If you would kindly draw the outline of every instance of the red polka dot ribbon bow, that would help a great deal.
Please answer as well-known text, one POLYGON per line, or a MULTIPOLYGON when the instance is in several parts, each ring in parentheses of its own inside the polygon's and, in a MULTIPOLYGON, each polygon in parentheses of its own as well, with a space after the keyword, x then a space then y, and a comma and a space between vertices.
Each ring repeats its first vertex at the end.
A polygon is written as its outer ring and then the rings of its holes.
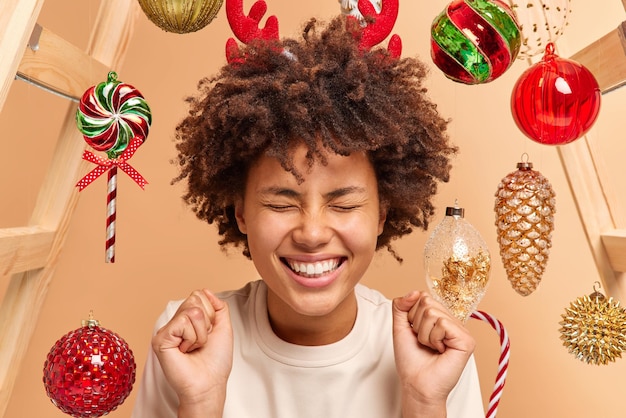
POLYGON ((98 156, 87 150, 84 151, 82 158, 87 161, 97 164, 97 167, 92 170, 83 177, 76 185, 81 191, 103 174, 114 167, 118 167, 127 174, 143 189, 148 183, 142 175, 127 162, 133 155, 142 143, 141 138, 134 137, 128 146, 119 157, 112 159, 106 159, 98 156))

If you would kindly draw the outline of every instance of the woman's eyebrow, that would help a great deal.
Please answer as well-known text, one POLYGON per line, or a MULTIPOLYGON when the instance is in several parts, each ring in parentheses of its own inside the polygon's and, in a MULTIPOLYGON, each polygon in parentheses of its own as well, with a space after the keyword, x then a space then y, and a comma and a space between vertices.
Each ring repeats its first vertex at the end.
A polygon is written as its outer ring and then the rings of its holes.
MULTIPOLYGON (((261 195, 268 195, 281 196, 293 198, 297 198, 301 197, 301 193, 293 189, 285 187, 275 186, 270 186, 260 190, 259 193, 261 195)), ((324 197, 329 200, 344 196, 351 194, 366 193, 366 189, 364 187, 356 186, 349 186, 336 189, 324 194, 324 197)))
POLYGON ((364 187, 354 186, 346 186, 348 187, 343 187, 329 192, 324 195, 329 201, 333 199, 351 194, 366 193, 366 189, 364 187))
POLYGON ((284 187, 275 186, 272 186, 261 189, 258 194, 265 195, 269 195, 282 196, 296 198, 300 196, 300 193, 292 189, 284 187))

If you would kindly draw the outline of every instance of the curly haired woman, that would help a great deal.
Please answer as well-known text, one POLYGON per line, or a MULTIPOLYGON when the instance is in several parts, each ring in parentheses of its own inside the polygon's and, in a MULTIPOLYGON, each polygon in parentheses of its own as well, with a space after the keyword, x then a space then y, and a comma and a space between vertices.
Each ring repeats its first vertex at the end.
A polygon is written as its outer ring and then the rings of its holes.
POLYGON ((187 189, 184 199, 200 219, 218 226, 221 248, 237 247, 252 260, 261 278, 238 290, 214 294, 206 289, 194 291, 185 301, 171 302, 157 323, 133 418, 244 417, 327 418, 456 417, 475 418, 484 416, 477 374, 472 354, 476 343, 463 325, 425 292, 415 291, 392 301, 359 283, 377 250, 386 249, 400 262, 391 242, 417 228, 426 229, 434 211, 432 201, 438 182, 449 180, 450 158, 456 151, 446 136, 447 121, 440 116, 422 84, 427 68, 414 58, 393 58, 385 49, 364 50, 358 46, 361 28, 356 20, 339 17, 325 25, 312 20, 304 28, 301 40, 251 41, 237 61, 223 67, 218 75, 200 82, 198 95, 190 99, 190 112, 177 128, 179 181, 186 181, 187 189))

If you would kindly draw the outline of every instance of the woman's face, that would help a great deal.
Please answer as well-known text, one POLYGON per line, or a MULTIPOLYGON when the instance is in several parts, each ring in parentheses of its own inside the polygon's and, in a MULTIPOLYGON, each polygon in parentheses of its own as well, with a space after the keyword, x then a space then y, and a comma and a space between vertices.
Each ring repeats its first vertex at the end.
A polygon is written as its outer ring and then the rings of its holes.
POLYGON ((273 314, 305 320, 320 317, 330 320, 334 317, 342 318, 349 313, 354 321, 356 313, 354 288, 368 268, 376 249, 377 238, 383 230, 385 216, 381 213, 375 172, 365 153, 355 153, 348 156, 340 156, 333 153, 327 153, 327 165, 316 163, 309 168, 305 160, 306 148, 303 144, 294 153, 294 164, 305 179, 299 185, 292 173, 286 172, 275 158, 263 156, 250 168, 243 198, 236 205, 236 214, 239 228, 247 237, 251 256, 257 270, 269 288, 268 307, 271 320, 273 314))

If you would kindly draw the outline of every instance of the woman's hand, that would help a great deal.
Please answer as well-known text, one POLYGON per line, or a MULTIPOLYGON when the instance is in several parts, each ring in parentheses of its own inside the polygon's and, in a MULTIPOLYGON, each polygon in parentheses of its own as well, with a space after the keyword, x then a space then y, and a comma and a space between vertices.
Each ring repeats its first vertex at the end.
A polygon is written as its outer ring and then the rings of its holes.
POLYGON ((171 320, 156 333, 152 340, 152 346, 168 381, 179 397, 179 417, 221 417, 226 393, 226 384, 232 367, 233 347, 233 337, 231 323, 227 304, 205 289, 194 291, 181 305, 171 320))
POLYGON ((448 310, 425 292, 414 291, 403 297, 393 299, 393 335, 396 366, 403 388, 403 416, 406 418, 415 416, 446 417, 446 399, 460 377, 475 347, 475 341, 461 322, 450 314, 448 310))

